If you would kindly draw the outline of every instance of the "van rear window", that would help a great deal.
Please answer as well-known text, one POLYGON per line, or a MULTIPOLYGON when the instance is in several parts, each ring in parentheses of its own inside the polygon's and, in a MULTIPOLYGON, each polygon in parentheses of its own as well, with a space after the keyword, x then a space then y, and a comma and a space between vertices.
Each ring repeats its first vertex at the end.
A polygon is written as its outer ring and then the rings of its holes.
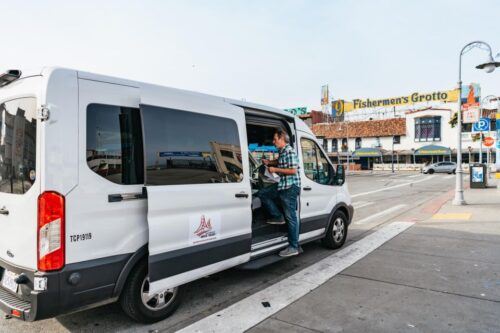
POLYGON ((28 191, 36 180, 36 99, 34 98, 20 98, 0 103, 0 192, 7 193, 22 194, 28 191))
POLYGON ((143 152, 142 129, 140 114, 140 110, 135 108, 97 104, 90 104, 87 108, 87 163, 90 169, 102 177, 114 183, 127 185, 132 184, 144 184, 144 165, 143 152))

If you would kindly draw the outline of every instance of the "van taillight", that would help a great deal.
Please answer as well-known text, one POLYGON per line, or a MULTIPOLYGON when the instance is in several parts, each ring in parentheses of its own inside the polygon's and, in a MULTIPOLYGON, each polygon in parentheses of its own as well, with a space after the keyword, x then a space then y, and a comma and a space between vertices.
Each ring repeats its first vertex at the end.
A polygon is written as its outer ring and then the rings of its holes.
POLYGON ((64 196, 56 192, 49 191, 41 194, 38 199, 38 270, 43 271, 51 271, 58 270, 64 267, 65 263, 65 201, 64 196))

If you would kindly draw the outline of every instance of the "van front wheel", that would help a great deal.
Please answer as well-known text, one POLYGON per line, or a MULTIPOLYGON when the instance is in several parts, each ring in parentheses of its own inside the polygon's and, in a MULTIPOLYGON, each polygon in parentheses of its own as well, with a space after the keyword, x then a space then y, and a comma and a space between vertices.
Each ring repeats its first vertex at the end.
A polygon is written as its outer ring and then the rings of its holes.
POLYGON ((180 300, 180 287, 165 290, 153 295, 149 295, 149 277, 147 276, 148 268, 147 261, 141 261, 130 275, 120 298, 120 303, 123 310, 129 317, 138 322, 145 323, 152 323, 160 321, 171 315, 178 307, 180 300))
POLYGON ((341 211, 336 211, 333 215, 326 232, 325 236, 322 240, 323 245, 324 245, 328 248, 333 249, 337 249, 343 246, 347 237, 348 228, 347 219, 346 215, 341 211))

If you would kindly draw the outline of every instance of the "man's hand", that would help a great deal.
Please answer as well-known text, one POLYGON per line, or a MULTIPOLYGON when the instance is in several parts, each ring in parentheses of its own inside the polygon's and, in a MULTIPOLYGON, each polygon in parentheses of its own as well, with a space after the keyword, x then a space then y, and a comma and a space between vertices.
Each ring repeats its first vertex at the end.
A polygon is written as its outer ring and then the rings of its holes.
POLYGON ((262 159, 262 163, 267 166, 277 166, 278 162, 279 161, 275 160, 262 159))

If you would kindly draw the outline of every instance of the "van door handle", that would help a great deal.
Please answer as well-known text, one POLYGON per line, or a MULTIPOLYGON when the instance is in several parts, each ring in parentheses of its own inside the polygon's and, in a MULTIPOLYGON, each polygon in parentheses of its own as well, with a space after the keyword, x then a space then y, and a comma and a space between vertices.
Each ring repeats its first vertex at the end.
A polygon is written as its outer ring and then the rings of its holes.
POLYGON ((7 207, 2 207, 0 210, 0 214, 5 215, 9 215, 9 211, 5 208, 7 207))
POLYGON ((147 199, 147 193, 143 187, 143 191, 140 193, 133 193, 113 194, 109 194, 108 197, 108 202, 117 202, 142 199, 147 199))
POLYGON ((239 193, 235 194, 235 197, 238 198, 248 198, 249 196, 249 194, 242 192, 243 193, 239 193))
POLYGON ((313 189, 311 187, 307 186, 302 189, 305 191, 310 191, 313 189))

